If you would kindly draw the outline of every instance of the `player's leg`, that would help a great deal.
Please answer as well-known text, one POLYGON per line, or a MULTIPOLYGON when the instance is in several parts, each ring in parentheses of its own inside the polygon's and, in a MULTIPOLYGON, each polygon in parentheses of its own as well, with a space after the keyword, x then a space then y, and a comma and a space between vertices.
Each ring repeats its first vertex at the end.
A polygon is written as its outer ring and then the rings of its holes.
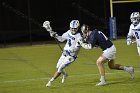
POLYGON ((62 81, 60 82, 64 83, 66 78, 68 77, 68 75, 64 70, 63 68, 62 72, 63 76, 62 77, 62 81))
POLYGON ((133 69, 131 68, 133 67, 127 67, 119 64, 115 64, 115 60, 113 59, 115 59, 116 49, 114 45, 112 47, 107 49, 108 50, 105 50, 103 54, 108 60, 108 65, 110 69, 124 70, 128 71, 127 72, 133 69))
POLYGON ((64 68, 68 66, 75 61, 76 58, 75 58, 71 56, 67 56, 64 63, 63 63, 62 67, 63 69, 61 71, 63 75, 62 77, 62 81, 60 82, 64 83, 65 81, 68 76, 68 75, 64 70, 64 68))
POLYGON ((140 57, 140 47, 137 46, 137 50, 140 57))
POLYGON ((61 72, 56 71, 53 76, 48 82, 46 85, 47 87, 51 86, 52 82, 61 75, 61 72))
POLYGON ((103 64, 108 60, 114 59, 115 57, 116 49, 114 45, 112 46, 111 47, 106 49, 105 51, 104 49, 102 56, 99 57, 96 63, 97 63, 98 68, 101 76, 100 80, 101 82, 96 85, 106 85, 105 76, 105 72, 104 65, 103 64))
POLYGON ((110 60, 108 63, 109 68, 111 69, 124 70, 130 74, 132 79, 133 77, 134 79, 134 68, 131 66, 124 66, 119 64, 115 64, 114 60, 110 60))
POLYGON ((71 64, 71 63, 75 61, 75 59, 74 58, 70 56, 66 56, 66 57, 62 55, 58 62, 57 66, 57 70, 53 76, 46 85, 47 87, 51 86, 52 82, 59 77, 62 72, 63 74, 62 82, 63 84, 65 80, 68 75, 65 71, 64 73, 65 66, 66 67, 71 64))
POLYGON ((132 66, 124 66, 124 70, 130 74, 132 79, 134 78, 134 67, 132 66))
POLYGON ((47 87, 51 86, 52 82, 56 79, 61 75, 60 67, 63 62, 65 58, 65 56, 61 55, 60 59, 58 60, 57 67, 56 65, 57 70, 54 74, 52 78, 50 79, 46 85, 47 87))
POLYGON ((64 75, 67 74, 64 68, 61 72, 63 76, 64 75))
POLYGON ((124 66, 123 66, 119 64, 115 64, 115 60, 113 59, 111 60, 109 60, 108 63, 109 68, 111 69, 124 70, 124 66))
POLYGON ((100 75, 100 82, 97 84, 95 85, 99 86, 106 85, 107 84, 105 78, 105 73, 104 64, 106 60, 106 59, 103 55, 99 57, 96 62, 100 75))

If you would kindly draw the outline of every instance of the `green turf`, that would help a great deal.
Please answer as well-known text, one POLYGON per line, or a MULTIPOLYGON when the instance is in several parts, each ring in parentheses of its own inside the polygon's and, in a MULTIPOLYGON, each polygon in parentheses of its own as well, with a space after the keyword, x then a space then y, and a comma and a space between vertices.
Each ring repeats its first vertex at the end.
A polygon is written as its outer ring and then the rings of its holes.
MULTIPOLYGON (((117 63, 124 65, 131 65, 135 67, 135 79, 131 81, 129 74, 123 71, 110 70, 107 66, 107 64, 105 64, 107 82, 109 83, 108 85, 99 87, 95 86, 96 83, 98 83, 99 77, 98 70, 95 63, 97 58, 99 57, 101 53, 101 49, 87 50, 81 48, 78 58, 74 63, 69 66, 66 70, 69 74, 68 78, 64 84, 61 84, 61 77, 56 80, 52 85, 50 88, 44 86, 51 77, 55 71, 55 67, 61 53, 60 49, 59 48, 56 44, 51 44, 45 45, 20 47, 4 48, 0 48, 0 93, 140 93, 140 58, 137 53, 136 47, 136 43, 131 46, 127 46, 125 40, 121 39, 123 40, 119 40, 113 41, 116 46, 117 49, 116 62, 117 63)), ((60 45, 63 46, 63 44, 60 45)))

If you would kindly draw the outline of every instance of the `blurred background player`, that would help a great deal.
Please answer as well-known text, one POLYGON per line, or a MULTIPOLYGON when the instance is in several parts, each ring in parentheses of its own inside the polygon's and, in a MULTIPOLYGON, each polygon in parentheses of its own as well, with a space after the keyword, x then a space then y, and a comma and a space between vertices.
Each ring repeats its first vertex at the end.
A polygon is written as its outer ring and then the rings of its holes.
POLYGON ((100 75, 100 82, 97 84, 95 85, 99 86, 106 85, 107 83, 105 79, 105 74, 104 63, 108 62, 108 65, 110 69, 124 70, 128 72, 132 77, 133 79, 134 69, 132 66, 123 66, 119 64, 115 64, 115 60, 113 59, 115 59, 116 49, 113 43, 100 31, 99 31, 96 29, 92 31, 89 28, 89 26, 84 24, 81 28, 82 34, 83 32, 83 37, 86 38, 86 42, 88 43, 84 43, 84 41, 79 39, 80 40, 79 42, 83 48, 88 49, 93 49, 95 47, 99 47, 101 48, 103 52, 99 58, 98 58, 96 62, 100 75))
POLYGON ((132 12, 130 16, 131 24, 129 28, 129 31, 127 37, 127 45, 131 45, 132 43, 132 37, 134 36, 136 40, 138 53, 140 57, 140 13, 138 12, 133 12, 133 14, 132 12))
POLYGON ((50 36, 55 38, 59 41, 62 42, 66 40, 67 40, 67 41, 64 47, 63 52, 61 56, 58 61, 57 66, 56 65, 57 70, 54 74, 52 78, 50 79, 46 85, 47 87, 51 86, 52 82, 57 78, 59 77, 61 73, 63 74, 62 83, 64 83, 64 81, 68 75, 64 70, 64 68, 68 66, 69 65, 74 62, 77 57, 78 53, 80 49, 80 45, 76 42, 78 42, 77 38, 81 37, 82 38, 80 33, 77 32, 79 28, 80 24, 78 20, 72 20, 70 23, 70 28, 67 32, 63 33, 63 35, 62 36, 58 36, 58 34, 56 32, 52 31, 51 30, 50 36))

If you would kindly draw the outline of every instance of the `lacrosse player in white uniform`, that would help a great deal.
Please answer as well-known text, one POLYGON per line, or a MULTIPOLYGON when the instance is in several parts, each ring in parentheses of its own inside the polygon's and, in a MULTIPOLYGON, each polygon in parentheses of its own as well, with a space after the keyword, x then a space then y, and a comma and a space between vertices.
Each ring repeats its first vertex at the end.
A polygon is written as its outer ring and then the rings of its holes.
POLYGON ((79 42, 82 47, 86 49, 94 49, 95 47, 99 48, 98 47, 102 49, 103 53, 99 57, 96 62, 100 75, 100 82, 95 85, 100 86, 102 86, 107 84, 106 80, 105 79, 105 73, 104 64, 107 62, 110 69, 123 70, 127 71, 132 77, 133 79, 134 75, 134 68, 131 66, 123 66, 120 64, 115 64, 115 59, 116 49, 114 44, 100 31, 96 29, 95 29, 91 31, 89 28, 89 26, 84 24, 81 28, 81 30, 83 34, 83 36, 87 39, 85 43, 84 41, 79 39, 79 42))
POLYGON ((138 12, 134 12, 132 13, 131 13, 130 17, 131 23, 127 37, 127 45, 131 45, 132 43, 132 37, 134 36, 136 40, 138 53, 140 57, 140 13, 138 12))
MULTIPOLYGON (((67 41, 65 45, 61 56, 59 60, 58 59, 57 67, 56 65, 57 70, 54 74, 52 78, 50 79, 46 85, 47 87, 51 86, 52 82, 57 78, 59 77, 62 72, 63 78, 62 76, 62 81, 60 82, 64 83, 65 80, 68 75, 64 70, 64 68, 68 66, 72 63, 74 62, 77 57, 78 53, 80 49, 80 45, 76 42, 78 42, 77 38, 81 37, 82 38, 80 33, 77 32, 79 28, 80 24, 78 20, 72 20, 70 23, 70 29, 61 36, 59 36, 56 32, 52 31, 51 31, 50 36, 55 38, 59 41, 62 42, 66 40, 67 41)), ((49 30, 51 30, 53 29, 48 29, 45 25, 42 27, 46 27, 48 31, 49 30)))

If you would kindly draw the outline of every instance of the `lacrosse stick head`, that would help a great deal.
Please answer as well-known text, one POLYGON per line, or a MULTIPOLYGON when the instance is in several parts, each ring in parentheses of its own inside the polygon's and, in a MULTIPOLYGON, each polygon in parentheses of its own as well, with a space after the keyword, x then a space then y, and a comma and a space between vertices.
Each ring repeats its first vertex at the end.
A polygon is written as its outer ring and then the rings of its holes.
POLYGON ((50 21, 46 21, 43 23, 43 27, 47 29, 46 30, 50 32, 51 30, 52 32, 52 29, 50 25, 50 21))

